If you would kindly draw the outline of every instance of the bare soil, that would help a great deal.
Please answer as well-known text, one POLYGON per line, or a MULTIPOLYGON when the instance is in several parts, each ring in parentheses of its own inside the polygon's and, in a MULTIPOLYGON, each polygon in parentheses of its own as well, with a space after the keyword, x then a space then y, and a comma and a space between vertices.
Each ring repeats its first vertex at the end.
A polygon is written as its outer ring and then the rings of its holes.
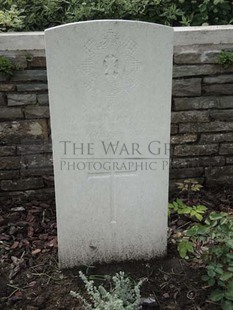
MULTIPOLYGON (((108 281, 103 279, 102 275, 113 275, 117 272, 123 271, 130 277, 136 281, 140 279, 146 279, 142 287, 142 297, 154 296, 158 305, 157 309, 183 310, 213 310, 221 308, 208 299, 210 288, 200 279, 203 272, 202 268, 179 258, 175 245, 169 243, 167 256, 161 259, 146 261, 134 261, 81 267, 62 271, 58 270, 55 202, 52 200, 45 203, 40 201, 25 202, 13 200, 8 200, 0 203, 0 310, 21 310, 84 309, 80 301, 69 294, 70 290, 82 292, 85 296, 83 284, 78 275, 80 269, 89 276, 101 279, 96 281, 97 286, 103 282, 108 286, 108 281)), ((182 198, 194 204, 201 203, 211 209, 233 212, 233 191, 223 189, 219 191, 202 191, 194 196, 182 198)), ((175 220, 170 223, 171 229, 185 223, 175 220)))

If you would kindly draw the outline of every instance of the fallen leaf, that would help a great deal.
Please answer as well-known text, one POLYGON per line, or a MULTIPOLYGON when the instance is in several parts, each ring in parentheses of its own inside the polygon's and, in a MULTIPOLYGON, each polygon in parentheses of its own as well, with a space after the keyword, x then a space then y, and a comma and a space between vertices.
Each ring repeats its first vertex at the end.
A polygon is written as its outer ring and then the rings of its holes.
POLYGON ((29 226, 28 231, 28 237, 31 238, 33 237, 34 232, 34 228, 31 226, 29 226))
POLYGON ((41 249, 36 249, 32 251, 31 254, 34 255, 35 255, 41 252, 41 249))
POLYGON ((11 249, 16 249, 18 247, 19 243, 18 241, 14 241, 14 242, 11 247, 11 249))
POLYGON ((40 240, 46 240, 48 237, 48 233, 44 233, 46 234, 40 234, 39 237, 40 240))
POLYGON ((40 207, 45 208, 49 208, 51 206, 49 204, 45 203, 40 203, 40 207))
POLYGON ((48 242, 47 245, 49 247, 57 247, 57 237, 55 237, 55 238, 48 242))
POLYGON ((10 236, 5 234, 1 234, 0 237, 1 242, 2 241, 5 240, 9 240, 12 238, 10 236))
POLYGON ((25 208, 23 207, 15 207, 10 209, 12 210, 10 211, 14 211, 19 212, 25 211, 25 208))
POLYGON ((22 258, 18 258, 14 256, 11 256, 11 261, 12 259, 13 264, 11 264, 11 268, 12 268, 9 275, 9 279, 13 279, 19 271, 23 265, 24 261, 24 259, 22 258))
POLYGON ((36 285, 36 281, 33 281, 29 283, 28 286, 29 287, 34 287, 36 285))

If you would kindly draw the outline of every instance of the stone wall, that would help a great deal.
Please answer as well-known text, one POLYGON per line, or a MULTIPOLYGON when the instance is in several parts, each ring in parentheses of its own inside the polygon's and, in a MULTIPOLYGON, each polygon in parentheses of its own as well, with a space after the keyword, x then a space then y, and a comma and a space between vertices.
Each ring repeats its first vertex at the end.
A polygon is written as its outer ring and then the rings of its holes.
MULTIPOLYGON (((171 157, 170 184, 172 190, 176 181, 189 178, 194 178, 209 186, 217 185, 232 186, 233 182, 233 66, 225 68, 218 64, 218 56, 222 49, 233 50, 233 28, 228 29, 220 28, 213 32, 213 27, 205 30, 193 27, 191 32, 182 28, 176 29, 174 54, 173 91, 171 129, 171 157)), ((52 153, 50 130, 48 93, 45 56, 43 38, 43 33, 26 34, 19 34, 1 35, 0 49, 0 55, 5 55, 13 62, 18 64, 21 70, 15 72, 11 78, 0 74, 0 198, 12 196, 17 197, 39 197, 44 200, 54 195, 52 153)))
MULTIPOLYGON (((200 182, 204 182, 208 186, 219 185, 228 186, 232 186, 233 182, 233 66, 226 68, 218 64, 219 53, 223 50, 233 50, 233 44, 218 44, 216 45, 205 44, 201 45, 175 46, 174 56, 173 87, 171 145, 172 145, 171 162, 172 167, 170 176, 171 180, 175 179, 192 178, 198 178, 200 182)), ((174 181, 170 182, 174 185, 174 181)))
POLYGON ((11 78, 0 75, 0 174, 0 197, 11 196, 39 196, 46 199, 50 196, 54 194, 53 181, 53 174, 52 151, 50 132, 48 93, 46 67, 45 56, 44 51, 2 51, 1 53, 20 66, 21 70, 15 72, 11 78))

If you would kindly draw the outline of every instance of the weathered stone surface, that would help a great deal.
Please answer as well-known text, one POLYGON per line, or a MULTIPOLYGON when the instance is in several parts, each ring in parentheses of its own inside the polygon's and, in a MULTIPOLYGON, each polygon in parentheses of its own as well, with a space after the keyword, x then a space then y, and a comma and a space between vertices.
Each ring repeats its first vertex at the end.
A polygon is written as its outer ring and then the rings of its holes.
POLYGON ((206 84, 220 84, 229 83, 233 83, 233 75, 217 75, 219 76, 210 77, 206 77, 203 79, 203 83, 206 84))
POLYGON ((3 170, 1 171, 0 172, 0 180, 2 180, 17 179, 19 176, 19 170, 3 170))
POLYGON ((226 159, 226 163, 229 164, 233 164, 233 157, 227 157, 226 159))
POLYGON ((6 105, 6 97, 4 93, 0 93, 0 106, 2 106, 6 105))
POLYGON ((43 178, 44 184, 48 187, 54 187, 54 176, 45 175, 41 178, 43 178))
POLYGON ((209 156, 211 157, 203 156, 199 156, 201 157, 185 158, 173 158, 171 164, 172 167, 175 168, 190 168, 199 167, 218 166, 223 166, 225 163, 225 157, 223 156, 209 156))
POLYGON ((201 144, 208 143, 212 144, 211 143, 228 142, 233 141, 233 134, 232 132, 230 133, 225 133, 207 134, 201 134, 200 141, 199 141, 201 144))
POLYGON ((8 56, 8 57, 12 63, 13 63, 18 66, 20 70, 25 69, 27 67, 27 63, 26 56, 20 55, 17 55, 13 56, 8 56))
POLYGON ((226 155, 233 154, 233 143, 223 143, 222 145, 221 143, 219 154, 224 155, 226 155))
POLYGON ((25 117, 26 118, 30 119, 35 118, 49 118, 50 114, 49 113, 49 107, 45 106, 28 106, 24 109, 25 117))
MULTIPOLYGON (((0 191, 0 201, 5 201, 6 198, 10 198, 13 202, 16 199, 24 200, 27 194, 26 195, 26 191, 0 191)), ((0 186, 1 188, 1 183, 0 186)))
MULTIPOLYGON (((178 65, 174 65, 173 70, 173 77, 176 78, 185 77, 189 77, 193 76, 194 77, 201 76, 205 76, 219 74, 223 73, 223 74, 228 72, 231 73, 233 72, 233 66, 231 66, 227 68, 223 68, 221 65, 217 64, 203 64, 199 65, 181 65, 183 66, 178 65)), ((208 80, 209 78, 208 76, 206 79, 208 80)), ((227 83, 231 83, 229 82, 224 82, 227 83)), ((204 80, 205 81, 205 77, 204 80)))
POLYGON ((174 155, 177 156, 194 156, 198 155, 199 156, 206 155, 210 155, 215 154, 218 152, 218 148, 219 148, 217 144, 208 145, 204 144, 206 145, 181 145, 175 146, 174 151, 174 155))
POLYGON ((177 64, 197 64, 201 62, 201 53, 197 51, 193 50, 194 51, 189 50, 187 51, 183 51, 176 53, 174 53, 174 63, 177 64))
POLYGON ((191 78, 187 79, 174 79, 173 82, 173 88, 172 92, 173 96, 183 97, 188 96, 197 96, 201 95, 201 79, 199 78, 191 78))
POLYGON ((0 84, 0 91, 4 92, 8 92, 13 91, 17 88, 16 87, 14 84, 0 84))
POLYGON ((201 64, 216 63, 218 62, 218 58, 220 51, 221 50, 212 50, 202 51, 192 50, 188 50, 186 51, 181 51, 174 54, 174 63, 177 64, 198 64, 203 63, 201 64))
POLYGON ((0 156, 6 156, 15 155, 16 153, 16 146, 0 146, 0 156))
POLYGON ((20 175, 24 177, 35 176, 53 176, 53 167, 38 167, 36 168, 28 169, 24 168, 20 169, 20 175))
POLYGON ((228 166, 230 165, 223 167, 217 167, 205 168, 206 181, 207 185, 231 185, 232 187, 233 179, 233 166, 228 166))
POLYGON ((217 186, 222 185, 228 187, 229 185, 232 189, 233 179, 233 175, 221 175, 217 177, 208 177, 207 175, 206 180, 206 185, 209 186, 217 186))
MULTIPOLYGON (((221 66, 217 65, 210 65, 206 64, 208 65, 187 65, 179 66, 175 65, 173 69, 173 77, 176 78, 185 77, 189 77, 193 76, 193 77, 209 75, 213 75, 218 73, 225 72, 221 66)), ((232 71, 231 69, 230 72, 232 71)))
POLYGON ((20 159, 21 165, 21 167, 25 169, 31 169, 47 167, 52 167, 53 163, 52 154, 40 154, 42 155, 37 154, 35 155, 29 155, 21 156, 21 161, 20 159))
POLYGON ((40 188, 44 187, 43 179, 41 178, 29 178, 25 179, 19 179, 14 181, 12 180, 2 180, 1 183, 1 190, 6 191, 14 191, 23 190, 40 188))
POLYGON ((7 157, 0 157, 0 170, 7 170, 16 169, 20 168, 20 158, 18 157, 9 156, 7 157))
POLYGON ((185 110, 189 110, 208 109, 219 109, 232 108, 233 106, 233 97, 231 96, 217 97, 211 97, 207 96, 209 97, 204 97, 184 98, 174 98, 174 107, 176 111, 185 110))
POLYGON ((46 67, 46 58, 41 56, 35 56, 35 58, 34 56, 30 62, 30 67, 36 68, 40 68, 44 67, 42 68, 46 67))
POLYGON ((172 169, 171 168, 169 177, 172 179, 179 178, 190 178, 201 177, 203 175, 204 169, 199 167, 200 168, 195 167, 197 168, 188 168, 176 169, 172 169))
POLYGON ((43 83, 39 84, 33 84, 29 83, 31 84, 17 84, 16 86, 18 91, 47 91, 48 89, 48 85, 46 84, 41 84, 43 83))
POLYGON ((21 201, 22 201, 30 199, 35 199, 39 201, 48 201, 48 199, 54 199, 54 188, 43 188, 41 189, 28 190, 14 191, 4 192, 0 192, 0 199, 4 199, 9 197, 12 199, 16 199, 17 201, 20 197, 21 201))
POLYGON ((224 121, 232 121, 233 119, 233 110, 227 109, 229 110, 219 110, 215 111, 217 110, 210 111, 210 117, 215 120, 224 121))
POLYGON ((172 134, 177 134, 178 132, 178 125, 174 124, 171 124, 171 134, 174 135, 172 134))
POLYGON ((208 50, 206 50, 202 51, 201 56, 201 63, 218 63, 218 58, 221 51, 221 49, 217 50, 211 50, 211 48, 208 50))
POLYGON ((49 101, 48 94, 38 94, 37 96, 37 100, 40 105, 48 105, 49 103, 49 101))
POLYGON ((179 124, 179 132, 182 133, 188 133, 207 132, 216 132, 229 131, 233 131, 233 123, 231 122, 227 122, 213 121, 215 122, 205 123, 190 123, 184 124, 186 123, 179 124))
POLYGON ((47 74, 46 70, 22 70, 24 71, 19 71, 15 72, 11 79, 11 81, 20 81, 24 82, 37 81, 47 81, 47 74))
POLYGON ((182 144, 186 143, 195 142, 197 139, 197 135, 193 134, 185 134, 183 135, 179 135, 171 136, 171 144, 182 144))
POLYGON ((0 73, 0 82, 5 82, 9 80, 10 78, 10 76, 6 74, 2 73, 0 73))
POLYGON ((36 104, 37 100, 36 94, 23 94, 18 93, 14 94, 8 94, 7 96, 8 106, 14 106, 31 105, 36 104))
POLYGON ((212 84, 210 85, 203 85, 203 93, 210 95, 232 95, 233 93, 233 84, 212 84))
POLYGON ((0 125, 0 144, 4 144, 7 142, 12 142, 18 144, 22 144, 26 139, 26 141, 30 139, 32 140, 37 139, 47 139, 48 135, 47 126, 46 120, 18 120, 20 121, 5 122, 1 122, 0 125))
POLYGON ((207 111, 185 111, 183 112, 172 112, 171 117, 171 122, 174 123, 179 123, 204 122, 208 122, 209 120, 209 112, 207 111))
POLYGON ((44 143, 37 144, 31 145, 21 145, 17 146, 17 154, 20 155, 36 154, 45 153, 51 153, 52 151, 52 146, 51 142, 46 142, 44 143))
POLYGON ((7 119, 11 120, 12 119, 17 119, 24 118, 24 116, 20 108, 8 107, 1 107, 0 119, 4 119, 3 120, 7 119))

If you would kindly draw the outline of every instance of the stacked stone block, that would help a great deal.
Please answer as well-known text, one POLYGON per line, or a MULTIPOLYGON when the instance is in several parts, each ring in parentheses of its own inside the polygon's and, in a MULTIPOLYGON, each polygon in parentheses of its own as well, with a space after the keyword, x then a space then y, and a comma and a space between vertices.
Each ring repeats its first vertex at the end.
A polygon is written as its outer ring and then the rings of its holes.
MULTIPOLYGON (((194 178, 208 186, 219 185, 228 187, 233 185, 233 65, 226 68, 218 64, 218 56, 222 50, 233 50, 233 45, 219 44, 217 45, 207 45, 175 46, 174 53, 173 90, 171 128, 171 157, 170 184, 173 189, 176 182, 189 178, 194 178)), ((6 56, 13 62, 19 65, 20 69, 15 72, 11 78, 0 73, 0 197, 27 197, 31 199, 37 197, 46 199, 54 195, 52 152, 49 118, 49 105, 45 55, 44 50, 22 51, 0 51, 0 55, 6 56)))
POLYGON ((20 197, 38 197, 46 199, 54 195, 53 178, 52 148, 51 143, 49 120, 49 113, 48 92, 46 68, 46 61, 44 51, 34 51, 29 54, 28 51, 2 51, 1 55, 6 57, 20 67, 11 77, 1 73, 0 76, 0 176, 0 198, 9 196, 20 197))
POLYGON ((233 78, 233 65, 224 67, 218 63, 218 57, 222 50, 226 50, 233 51, 233 45, 228 45, 220 44, 218 45, 209 45, 177 46, 174 51, 173 95, 172 108, 171 163, 171 185, 173 186, 177 179, 194 178, 208 186, 220 185, 228 187, 233 185, 233 78))

